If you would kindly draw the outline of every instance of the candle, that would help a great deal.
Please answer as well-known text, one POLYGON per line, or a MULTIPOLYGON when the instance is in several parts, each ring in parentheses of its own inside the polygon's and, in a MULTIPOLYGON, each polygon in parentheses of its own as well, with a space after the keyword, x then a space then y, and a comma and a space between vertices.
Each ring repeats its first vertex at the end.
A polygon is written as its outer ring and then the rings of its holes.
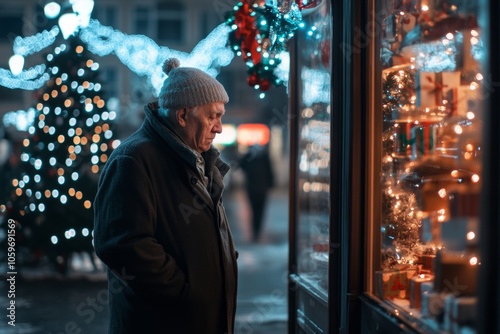
POLYGON ((434 278, 434 276, 429 274, 420 274, 411 278, 410 283, 410 308, 421 309, 422 293, 422 283, 427 282, 431 282, 434 278))

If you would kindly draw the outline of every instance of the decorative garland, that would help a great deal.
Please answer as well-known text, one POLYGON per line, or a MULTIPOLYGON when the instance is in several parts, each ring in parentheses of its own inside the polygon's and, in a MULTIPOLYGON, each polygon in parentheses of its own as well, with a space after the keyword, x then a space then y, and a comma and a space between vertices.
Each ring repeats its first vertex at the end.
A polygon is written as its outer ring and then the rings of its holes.
POLYGON ((233 10, 226 13, 226 22, 232 29, 228 37, 228 43, 233 51, 238 56, 242 56, 247 66, 247 81, 249 85, 262 91, 268 90, 272 84, 279 86, 284 83, 273 73, 281 62, 280 53, 287 50, 286 42, 294 35, 294 31, 300 26, 302 18, 299 8, 296 3, 286 2, 287 6, 275 7, 267 4, 263 1, 244 0, 236 5, 233 10))

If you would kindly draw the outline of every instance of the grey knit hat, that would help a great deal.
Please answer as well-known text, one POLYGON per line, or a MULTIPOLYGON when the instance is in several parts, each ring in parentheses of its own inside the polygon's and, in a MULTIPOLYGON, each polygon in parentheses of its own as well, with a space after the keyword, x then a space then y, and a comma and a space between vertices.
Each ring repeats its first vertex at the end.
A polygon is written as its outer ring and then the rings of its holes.
POLYGON ((177 58, 169 58, 164 62, 163 67, 164 72, 168 75, 164 82, 159 95, 159 104, 161 108, 169 109, 183 107, 193 107, 207 104, 215 102, 220 102, 227 103, 229 98, 223 86, 216 79, 199 69, 187 67, 179 67, 180 63, 177 58))

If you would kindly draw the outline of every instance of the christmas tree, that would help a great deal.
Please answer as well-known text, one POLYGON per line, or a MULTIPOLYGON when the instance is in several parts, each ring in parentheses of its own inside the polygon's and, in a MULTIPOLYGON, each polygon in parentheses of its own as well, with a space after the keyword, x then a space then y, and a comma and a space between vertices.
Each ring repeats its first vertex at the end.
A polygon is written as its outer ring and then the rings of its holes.
POLYGON ((404 106, 410 105, 415 103, 414 99, 416 87, 415 86, 415 69, 411 67, 403 70, 390 71, 383 80, 382 101, 384 120, 389 121, 393 120, 392 115, 393 110, 404 106))
POLYGON ((68 259, 73 252, 87 252, 91 254, 93 250, 92 241, 93 217, 92 203, 96 192, 99 172, 106 161, 115 143, 111 125, 116 113, 107 110, 99 80, 98 63, 93 61, 84 45, 78 37, 72 36, 47 56, 47 72, 51 79, 37 92, 36 117, 28 132, 28 137, 24 140, 18 177, 12 180, 13 194, 7 206, 8 217, 17 220, 20 225, 17 235, 17 245, 20 254, 25 255, 17 261, 35 264, 47 259, 61 272, 67 271, 68 259))
POLYGON ((393 110, 410 104, 414 101, 415 89, 415 74, 413 68, 390 72, 383 81, 382 101, 383 105, 384 125, 386 129, 383 133, 382 140, 383 155, 382 160, 382 212, 383 216, 381 229, 382 235, 382 260, 381 265, 382 269, 388 269, 400 264, 415 264, 418 260, 418 255, 422 249, 420 238, 421 219, 415 194, 406 188, 400 186, 399 181, 406 165, 409 161, 409 157, 400 154, 396 154, 395 131, 393 115, 393 110))

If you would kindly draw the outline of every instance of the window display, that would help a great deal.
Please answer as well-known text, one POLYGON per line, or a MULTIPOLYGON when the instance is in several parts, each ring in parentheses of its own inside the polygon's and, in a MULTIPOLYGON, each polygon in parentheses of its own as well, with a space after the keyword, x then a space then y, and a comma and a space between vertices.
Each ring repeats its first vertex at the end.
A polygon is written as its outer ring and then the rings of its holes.
POLYGON ((384 0, 379 3, 378 17, 382 18, 379 55, 382 70, 380 74, 383 124, 382 145, 382 168, 381 267, 374 275, 374 293, 398 313, 410 317, 417 326, 454 333, 463 328, 474 328, 474 318, 477 306, 477 269, 480 263, 477 252, 478 236, 479 195, 481 183, 482 88, 486 79, 480 71, 484 53, 477 17, 478 2, 459 0, 384 0))

